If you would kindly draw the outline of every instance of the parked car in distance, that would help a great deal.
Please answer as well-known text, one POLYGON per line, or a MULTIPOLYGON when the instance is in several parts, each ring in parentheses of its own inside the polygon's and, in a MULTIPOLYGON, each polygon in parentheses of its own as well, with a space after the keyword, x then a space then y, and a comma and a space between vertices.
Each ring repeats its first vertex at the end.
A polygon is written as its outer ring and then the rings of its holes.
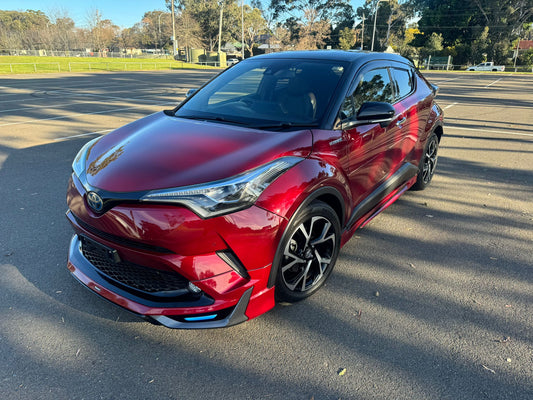
POLYGON ((154 323, 173 328, 210 328, 230 326, 254 318, 271 309, 276 301, 297 302, 317 292, 331 274, 341 248, 355 232, 400 197, 409 188, 423 189, 430 184, 436 168, 438 148, 443 132, 443 112, 435 102, 437 87, 427 82, 410 61, 392 54, 345 51, 304 51, 262 55, 245 60, 219 74, 173 109, 155 113, 88 142, 75 157, 67 192, 68 218, 75 231, 69 248, 68 268, 76 279, 92 291, 154 323))
POLYGON ((226 63, 228 67, 238 63, 240 60, 236 58, 229 58, 231 59, 227 59, 226 63))
POLYGON ((505 70, 505 66, 500 66, 496 65, 495 66, 493 62, 484 62, 486 63, 481 63, 475 66, 468 67, 466 71, 503 71, 505 70))

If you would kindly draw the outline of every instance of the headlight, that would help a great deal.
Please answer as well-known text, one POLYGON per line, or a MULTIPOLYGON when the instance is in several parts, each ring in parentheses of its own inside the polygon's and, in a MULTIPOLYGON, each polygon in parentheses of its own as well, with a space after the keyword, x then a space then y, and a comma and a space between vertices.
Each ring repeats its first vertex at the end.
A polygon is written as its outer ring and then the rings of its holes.
POLYGON ((72 164, 72 168, 75 174, 80 178, 85 174, 85 169, 87 154, 90 148, 100 138, 98 137, 86 143, 80 150, 76 156, 72 164))
POLYGON ((287 170, 304 159, 297 157, 284 157, 242 174, 226 179, 209 183, 169 189, 155 190, 149 192, 139 200, 146 202, 173 203, 184 205, 203 218, 208 218, 247 208, 253 205, 261 193, 278 177, 287 170))

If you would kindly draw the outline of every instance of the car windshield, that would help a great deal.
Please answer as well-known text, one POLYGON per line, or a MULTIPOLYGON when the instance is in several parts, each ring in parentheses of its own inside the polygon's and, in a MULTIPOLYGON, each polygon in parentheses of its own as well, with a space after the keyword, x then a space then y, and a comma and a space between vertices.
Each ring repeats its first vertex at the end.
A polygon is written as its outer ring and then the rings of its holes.
POLYGON ((345 62, 322 60, 278 59, 251 59, 237 64, 217 77, 176 110, 175 116, 186 118, 214 120, 219 122, 240 124, 260 128, 275 127, 318 126, 346 69, 345 62))

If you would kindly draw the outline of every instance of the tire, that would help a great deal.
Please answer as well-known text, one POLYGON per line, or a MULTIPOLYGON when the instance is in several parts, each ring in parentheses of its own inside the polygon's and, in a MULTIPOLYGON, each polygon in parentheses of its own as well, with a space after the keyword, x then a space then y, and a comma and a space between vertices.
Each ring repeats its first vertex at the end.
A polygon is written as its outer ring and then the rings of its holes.
POLYGON ((330 206, 320 201, 314 201, 294 215, 289 224, 278 249, 275 259, 275 267, 277 272, 275 290, 276 300, 293 303, 305 299, 317 291, 324 283, 332 272, 339 252, 341 232, 339 218, 330 206))
POLYGON ((420 161, 419 166, 419 170, 416 183, 412 187, 413 190, 424 190, 430 183, 433 177, 437 163, 439 142, 437 135, 434 133, 432 133, 429 138, 424 149, 424 152, 420 161))

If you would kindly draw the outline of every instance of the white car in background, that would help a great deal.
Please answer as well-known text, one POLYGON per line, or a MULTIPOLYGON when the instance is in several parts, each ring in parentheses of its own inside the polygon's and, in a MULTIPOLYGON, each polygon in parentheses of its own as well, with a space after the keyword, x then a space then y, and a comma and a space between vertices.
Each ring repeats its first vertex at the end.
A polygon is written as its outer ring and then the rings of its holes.
POLYGON ((498 66, 493 64, 495 63, 491 62, 487 62, 479 64, 478 65, 467 68, 467 71, 503 71, 505 70, 505 66, 498 66))

